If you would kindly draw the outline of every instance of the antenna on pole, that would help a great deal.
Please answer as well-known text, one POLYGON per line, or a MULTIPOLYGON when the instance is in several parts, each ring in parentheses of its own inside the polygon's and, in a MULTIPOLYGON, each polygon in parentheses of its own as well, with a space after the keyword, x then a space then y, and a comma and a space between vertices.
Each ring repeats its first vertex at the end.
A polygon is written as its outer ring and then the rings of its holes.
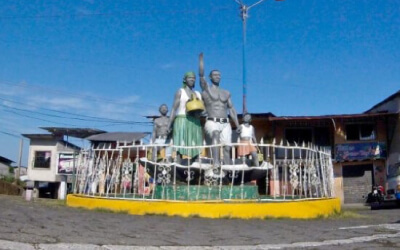
MULTIPOLYGON (((243 74, 242 72, 243 78, 243 109, 242 114, 248 113, 247 112, 247 105, 246 101, 247 93, 247 85, 246 64, 246 27, 248 15, 249 10, 253 7, 265 1, 266 0, 260 0, 249 6, 245 4, 244 4, 242 0, 234 0, 238 5, 239 3, 241 13, 240 14, 242 20, 243 26, 243 46, 242 50, 243 56, 242 61, 243 59, 243 74)), ((281 0, 274 0, 277 1, 283 1, 281 0)))

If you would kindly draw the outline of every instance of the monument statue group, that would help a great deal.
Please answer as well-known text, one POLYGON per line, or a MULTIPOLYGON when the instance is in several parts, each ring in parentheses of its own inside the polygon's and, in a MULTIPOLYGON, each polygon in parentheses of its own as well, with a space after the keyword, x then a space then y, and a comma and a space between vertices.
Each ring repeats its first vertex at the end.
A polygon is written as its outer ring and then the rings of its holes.
MULTIPOLYGON (((159 109, 160 117, 155 119, 152 136, 153 145, 170 145, 172 140, 172 147, 165 147, 165 160, 171 163, 173 154, 172 149, 173 147, 175 154, 175 163, 180 164, 183 158, 189 159, 189 162, 199 162, 203 144, 204 139, 210 149, 212 169, 215 174, 221 174, 221 165, 233 165, 231 155, 232 133, 231 120, 240 139, 240 144, 237 150, 237 156, 244 158, 249 155, 252 155, 252 166, 259 166, 254 128, 251 124, 251 114, 244 114, 243 119, 243 124, 239 125, 236 111, 232 102, 230 92, 220 87, 221 78, 221 74, 219 70, 212 70, 209 75, 210 85, 207 81, 204 74, 204 69, 203 54, 201 53, 199 57, 199 79, 201 88, 201 92, 194 89, 196 80, 196 74, 192 71, 185 73, 183 77, 182 86, 176 91, 169 118, 167 115, 168 109, 167 104, 162 104, 159 109), (201 117, 205 118, 204 128, 202 128, 201 121, 201 117)), ((152 161, 157 162, 157 151, 160 151, 161 147, 154 147, 152 154, 152 161)))
POLYGON ((290 145, 276 144, 274 139, 271 144, 257 143, 251 115, 247 113, 243 114, 241 125, 231 97, 231 93, 220 86, 221 74, 219 70, 211 70, 207 81, 204 72, 203 54, 200 54, 198 75, 201 91, 195 90, 196 74, 191 71, 184 74, 181 87, 175 92, 169 116, 167 104, 160 105, 159 110, 160 115, 154 119, 151 144, 145 145, 127 145, 119 148, 121 154, 114 154, 114 149, 99 148, 94 151, 85 151, 79 156, 76 188, 80 194, 112 194, 124 197, 145 198, 172 200, 210 200, 233 199, 257 199, 262 195, 271 195, 274 200, 277 196, 296 198, 332 197, 334 188, 333 168, 330 150, 320 150, 312 145, 290 145))

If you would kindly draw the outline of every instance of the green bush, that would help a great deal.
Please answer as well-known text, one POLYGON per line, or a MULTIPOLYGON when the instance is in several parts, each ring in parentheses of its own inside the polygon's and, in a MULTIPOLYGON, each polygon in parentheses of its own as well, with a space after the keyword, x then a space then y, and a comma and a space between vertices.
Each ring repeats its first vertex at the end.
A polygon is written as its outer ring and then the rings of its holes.
POLYGON ((14 176, 0 176, 0 178, 1 180, 6 182, 9 183, 15 183, 15 181, 17 182, 16 183, 18 186, 25 187, 25 182, 19 180, 16 181, 16 180, 14 176))
POLYGON ((1 176, 1 180, 2 180, 9 183, 13 183, 15 179, 14 176, 10 176, 8 175, 6 176, 1 176))

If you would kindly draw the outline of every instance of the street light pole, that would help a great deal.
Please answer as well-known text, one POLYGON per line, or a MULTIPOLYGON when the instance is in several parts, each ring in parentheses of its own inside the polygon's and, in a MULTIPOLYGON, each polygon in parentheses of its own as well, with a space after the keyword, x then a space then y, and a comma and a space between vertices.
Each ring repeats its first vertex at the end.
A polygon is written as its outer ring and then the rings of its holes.
MULTIPOLYGON (((246 28, 248 15, 248 11, 253 7, 265 1, 266 0, 260 0, 257 2, 249 6, 245 5, 242 0, 236 0, 234 1, 240 5, 241 17, 243 25, 243 46, 242 50, 243 56, 242 61, 243 59, 243 66, 242 70, 243 70, 242 74, 243 78, 243 109, 242 114, 248 113, 247 112, 247 104, 246 100, 247 94, 247 84, 246 63, 246 38, 247 34, 245 33, 247 32, 246 28)), ((274 0, 277 1, 283 1, 281 0, 274 0)))
POLYGON ((248 9, 246 5, 241 5, 241 15, 243 26, 243 35, 242 60, 242 67, 243 73, 242 71, 243 83, 243 87, 242 85, 243 91, 243 101, 242 99, 243 104, 242 111, 242 115, 243 115, 248 112, 247 111, 247 104, 246 100, 247 94, 247 86, 246 57, 246 49, 247 33, 246 35, 247 27, 247 20, 248 16, 247 13, 248 9))
POLYGON ((243 105, 242 112, 243 116, 247 111, 247 104, 246 100, 247 94, 247 85, 246 64, 246 38, 247 36, 246 31, 247 25, 248 11, 253 7, 261 3, 266 0, 261 0, 249 6, 245 5, 242 0, 236 0, 234 1, 240 5, 241 17, 243 25, 243 37, 242 60, 243 66, 242 70, 243 70, 242 74, 243 78, 243 105))

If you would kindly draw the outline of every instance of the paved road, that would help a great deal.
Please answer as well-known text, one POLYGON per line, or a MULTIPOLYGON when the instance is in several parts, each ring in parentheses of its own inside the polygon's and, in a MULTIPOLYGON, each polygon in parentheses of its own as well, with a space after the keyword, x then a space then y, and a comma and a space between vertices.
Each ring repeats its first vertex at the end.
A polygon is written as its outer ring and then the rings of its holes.
POLYGON ((20 197, 0 195, 0 249, 141 249, 281 249, 400 249, 400 208, 388 208, 376 211, 370 211, 368 207, 358 206, 350 206, 345 208, 342 214, 329 219, 301 220, 278 219, 256 220, 221 219, 219 220, 155 216, 136 216, 125 214, 111 213, 104 211, 91 211, 67 207, 63 205, 60 201, 39 199, 33 202, 27 202, 20 197))

